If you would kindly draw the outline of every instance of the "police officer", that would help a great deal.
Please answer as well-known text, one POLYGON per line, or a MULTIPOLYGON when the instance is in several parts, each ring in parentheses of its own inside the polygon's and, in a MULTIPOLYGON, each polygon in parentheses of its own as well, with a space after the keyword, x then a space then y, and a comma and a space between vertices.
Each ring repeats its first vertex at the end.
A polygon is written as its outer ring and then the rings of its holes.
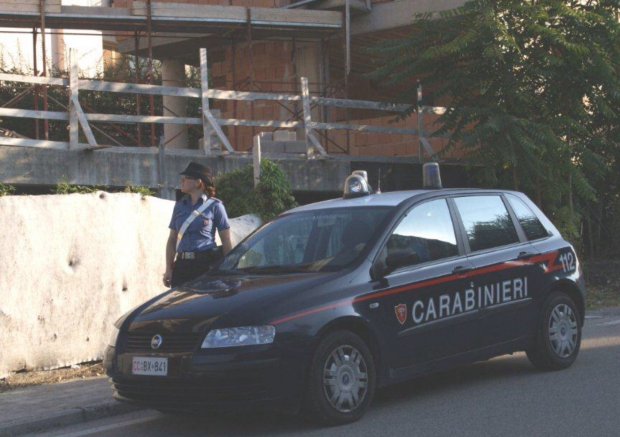
POLYGON ((218 260, 221 254, 215 242, 215 231, 218 230, 222 243, 224 256, 231 250, 230 226, 225 208, 222 202, 215 198, 215 188, 208 168, 196 162, 190 162, 186 169, 181 174, 181 190, 185 195, 175 204, 169 227, 170 232, 166 247, 166 270, 163 276, 163 282, 166 287, 173 287, 195 278, 208 270, 209 265, 218 260))

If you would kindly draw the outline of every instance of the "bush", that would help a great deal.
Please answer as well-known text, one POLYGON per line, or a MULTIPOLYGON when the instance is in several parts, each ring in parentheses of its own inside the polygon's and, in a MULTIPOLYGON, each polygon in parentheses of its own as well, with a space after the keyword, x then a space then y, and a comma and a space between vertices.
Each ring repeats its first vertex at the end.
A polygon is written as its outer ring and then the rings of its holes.
POLYGON ((0 183, 0 197, 10 195, 14 192, 15 192, 15 187, 12 186, 7 184, 0 183))
POLYGON ((77 193, 84 194, 93 193, 100 190, 100 188, 93 186, 84 186, 72 184, 66 181, 60 181, 53 190, 53 194, 72 194, 77 193))
POLYGON ((128 193, 135 193, 139 194, 143 197, 148 196, 153 196, 157 193, 156 192, 148 187, 144 186, 136 186, 129 184, 128 184, 123 191, 123 192, 128 193))
POLYGON ((224 203, 229 216, 236 217, 247 214, 257 214, 265 221, 270 220, 285 211, 296 206, 296 202, 292 195, 290 185, 283 172, 275 163, 264 159, 261 163, 261 180, 255 189, 253 181, 253 169, 251 165, 224 175, 218 178, 217 188, 218 196, 224 203))

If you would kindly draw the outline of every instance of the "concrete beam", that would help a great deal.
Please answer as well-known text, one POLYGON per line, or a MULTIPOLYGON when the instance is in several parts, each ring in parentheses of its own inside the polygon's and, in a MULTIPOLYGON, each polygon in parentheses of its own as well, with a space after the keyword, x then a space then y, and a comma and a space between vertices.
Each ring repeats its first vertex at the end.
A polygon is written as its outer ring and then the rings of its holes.
MULTIPOLYGON (((185 87, 185 65, 181 62, 171 59, 164 59, 162 62, 162 85, 174 87, 185 87)), ((164 124, 164 143, 166 148, 188 148, 188 125, 180 125, 164 124)), ((163 116, 187 117, 187 99, 183 97, 171 96, 163 96, 163 116)))
POLYGON ((352 22, 351 27, 351 31, 352 35, 365 34, 397 28, 409 25, 413 22, 414 15, 418 13, 437 12, 453 9, 461 6, 466 3, 466 0, 399 0, 391 2, 374 5, 371 12, 364 15, 356 16, 352 22))
MULTIPOLYGON (((1 146, 0 151, 0 182, 17 185, 55 185, 64 180, 72 184, 114 186, 121 187, 130 185, 159 188, 158 159, 158 152, 156 148, 119 147, 85 152, 62 150, 1 146)), ((301 156, 290 157, 283 155, 266 155, 265 158, 276 161, 286 173, 293 189, 297 191, 328 192, 340 191, 344 180, 350 173, 350 161, 341 159, 309 160, 301 156)), ((164 158, 164 186, 177 188, 180 173, 187 165, 188 161, 197 161, 211 168, 216 176, 253 164, 251 155, 240 154, 211 157, 207 158, 201 150, 174 149, 166 151, 164 158)))

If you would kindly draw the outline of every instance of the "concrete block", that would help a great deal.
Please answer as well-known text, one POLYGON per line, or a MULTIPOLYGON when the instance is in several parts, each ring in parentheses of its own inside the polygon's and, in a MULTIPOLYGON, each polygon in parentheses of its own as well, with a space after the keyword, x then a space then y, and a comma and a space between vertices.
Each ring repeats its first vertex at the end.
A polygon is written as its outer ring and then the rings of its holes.
POLYGON ((288 153, 307 153, 307 145, 305 142, 301 141, 290 141, 286 143, 285 144, 285 152, 288 153))
POLYGON ((295 131, 285 130, 278 130, 274 131, 273 136, 274 141, 296 141, 296 133, 295 131))
MULTIPOLYGON (((168 225, 174 202, 136 194, 99 192, 94 194, 31 196, 9 196, 0 198, 0 243, 3 249, 0 269, 0 378, 20 369, 51 369, 93 360, 101 359, 115 320, 133 307, 165 290, 161 280, 164 269, 165 246, 169 232, 168 225)), ((245 216, 230 221, 234 245, 260 224, 258 218, 245 216)))

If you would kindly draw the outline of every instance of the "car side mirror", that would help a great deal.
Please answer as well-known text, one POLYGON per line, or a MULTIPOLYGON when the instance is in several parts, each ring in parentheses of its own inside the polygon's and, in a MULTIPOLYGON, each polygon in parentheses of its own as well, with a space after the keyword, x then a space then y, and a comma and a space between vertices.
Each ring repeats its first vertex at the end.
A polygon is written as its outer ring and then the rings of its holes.
POLYGON ((411 265, 417 264, 419 261, 419 256, 415 252, 408 250, 400 250, 389 254, 386 258, 386 271, 384 274, 395 270, 399 268, 411 265))
POLYGON ((376 261, 372 266, 370 270, 370 275, 372 279, 376 281, 380 280, 385 276, 386 272, 386 267, 385 263, 379 260, 376 261))
POLYGON ((416 253, 409 250, 400 250, 390 254, 386 257, 385 262, 378 260, 371 268, 370 273, 372 280, 379 280, 398 268, 416 264, 420 262, 419 256, 416 253))

